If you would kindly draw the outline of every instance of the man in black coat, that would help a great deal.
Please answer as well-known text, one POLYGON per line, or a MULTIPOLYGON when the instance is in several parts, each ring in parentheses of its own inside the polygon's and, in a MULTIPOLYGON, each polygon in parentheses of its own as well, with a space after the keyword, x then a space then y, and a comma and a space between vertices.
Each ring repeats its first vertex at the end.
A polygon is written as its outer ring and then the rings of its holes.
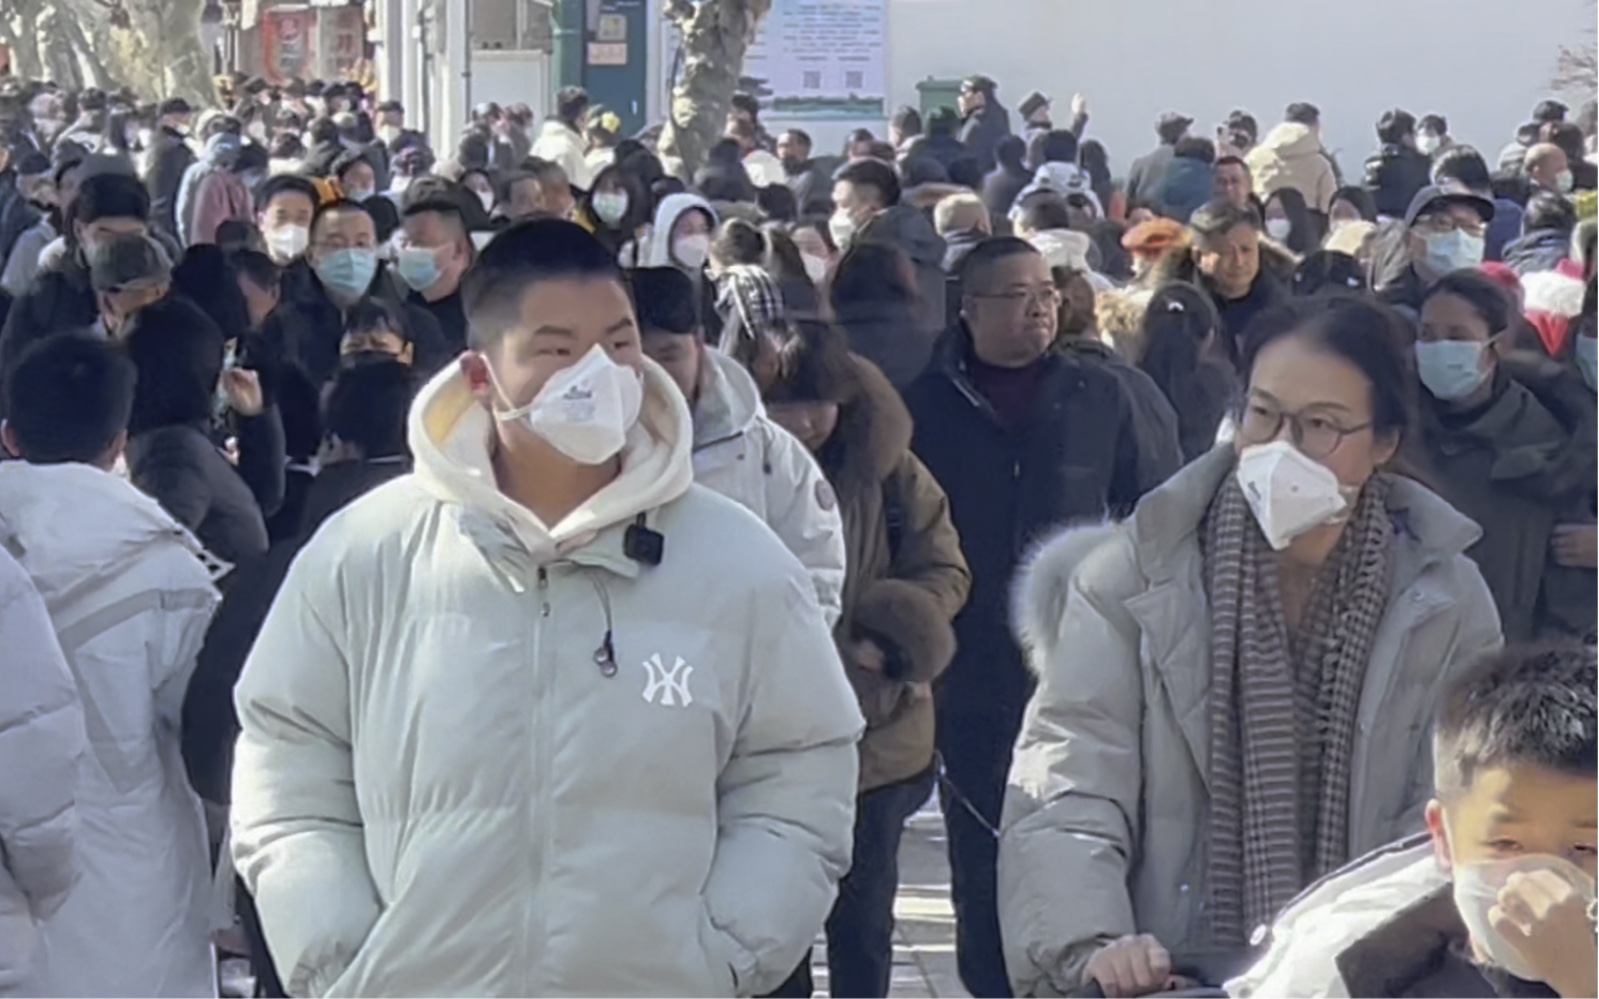
POLYGON ((159 122, 149 153, 145 179, 151 201, 150 225, 171 238, 177 238, 176 211, 178 197, 184 175, 198 159, 188 143, 188 130, 193 111, 185 99, 179 97, 166 100, 158 108, 159 122))
POLYGON ((1373 194, 1378 214, 1392 218, 1402 218, 1415 194, 1430 183, 1431 157, 1416 148, 1416 122, 1413 115, 1398 108, 1384 113, 1377 126, 1377 133, 1382 144, 1379 150, 1365 161, 1363 186, 1373 194))
POLYGON ((943 338, 928 370, 904 392, 915 423, 913 449, 945 490, 973 580, 972 597, 955 621, 960 650, 937 691, 938 740, 947 779, 941 788, 951 856, 959 967, 963 983, 973 996, 1009 996, 996 908, 997 829, 1013 746, 1033 684, 1009 625, 1010 586, 1019 562, 1043 536, 1065 524, 1122 515, 1177 467, 1144 460, 1132 404, 1117 377, 1100 365, 1083 364, 1050 349, 1056 338, 1059 296, 1044 256, 1024 240, 1001 236, 975 247, 962 266, 962 318, 943 338))
POLYGON ((959 137, 960 142, 969 154, 975 158, 984 174, 994 169, 996 162, 995 150, 1001 140, 1012 134, 1008 110, 999 104, 997 97, 997 83, 984 75, 975 75, 963 81, 959 96, 960 110, 964 120, 959 137))

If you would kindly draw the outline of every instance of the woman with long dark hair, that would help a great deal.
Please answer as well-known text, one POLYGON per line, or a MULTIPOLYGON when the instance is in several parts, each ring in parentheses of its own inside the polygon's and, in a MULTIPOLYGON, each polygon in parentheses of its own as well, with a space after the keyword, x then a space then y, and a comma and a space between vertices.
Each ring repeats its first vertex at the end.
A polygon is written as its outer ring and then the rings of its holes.
POLYGON ((1447 502, 1392 467, 1409 427, 1414 388, 1402 324, 1394 313, 1368 302, 1317 300, 1287 305, 1292 317, 1246 343, 1242 360, 1248 386, 1232 447, 1216 447, 1144 497, 1128 521, 1071 529, 1044 545, 1018 580, 1013 614, 1038 681, 1015 752, 999 849, 998 901, 1012 980, 1019 994, 1068 994, 1093 981, 1108 995, 1141 995, 1167 988, 1173 953, 1235 949, 1239 960, 1210 974, 1230 978, 1247 959, 1249 935, 1310 884, 1355 858, 1420 829, 1432 789, 1430 720, 1442 687, 1503 641, 1491 594, 1467 551, 1482 532, 1447 502))
POLYGON ((1237 392, 1237 380, 1220 344, 1220 319, 1209 296, 1192 284, 1176 281, 1161 288, 1151 298, 1143 321, 1142 354, 1137 364, 1159 386, 1177 412, 1179 439, 1185 461, 1190 461, 1210 450, 1216 443, 1217 432, 1237 392))
POLYGON ((1320 241, 1320 228, 1309 209, 1303 195, 1295 188, 1283 187, 1271 192, 1264 204, 1264 224, 1267 235, 1274 241, 1301 256, 1316 248, 1320 241))

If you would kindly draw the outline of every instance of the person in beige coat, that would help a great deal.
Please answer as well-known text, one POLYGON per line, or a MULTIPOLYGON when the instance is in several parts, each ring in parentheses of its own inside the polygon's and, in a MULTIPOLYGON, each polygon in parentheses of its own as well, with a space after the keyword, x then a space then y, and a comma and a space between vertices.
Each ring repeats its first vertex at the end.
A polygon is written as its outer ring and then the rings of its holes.
POLYGON ((1246 157, 1259 196, 1264 200, 1277 190, 1286 187, 1298 190, 1312 209, 1324 216, 1329 212, 1334 194, 1340 186, 1333 164, 1324 150, 1318 132, 1309 125, 1291 121, 1286 121, 1274 127, 1246 157))
MULTIPOLYGON (((1234 442, 1202 456, 1144 499, 1127 523, 1072 530, 1045 545, 1018 578, 1017 629, 1038 677, 1011 768, 999 849, 999 909, 1009 972, 1017 995, 1060 994, 1094 980, 1108 996, 1140 995, 1170 987, 1184 957, 1202 949, 1243 951, 1251 932, 1317 878, 1406 833, 1420 831, 1431 786, 1428 722, 1440 686, 1475 657, 1502 644, 1489 589, 1465 552, 1482 534, 1476 526, 1414 480, 1385 470, 1400 446, 1408 410, 1406 364, 1388 312, 1367 303, 1321 304, 1280 325, 1245 358, 1250 385, 1234 442)), ((1223 961, 1205 976, 1213 986, 1232 969, 1223 961)))

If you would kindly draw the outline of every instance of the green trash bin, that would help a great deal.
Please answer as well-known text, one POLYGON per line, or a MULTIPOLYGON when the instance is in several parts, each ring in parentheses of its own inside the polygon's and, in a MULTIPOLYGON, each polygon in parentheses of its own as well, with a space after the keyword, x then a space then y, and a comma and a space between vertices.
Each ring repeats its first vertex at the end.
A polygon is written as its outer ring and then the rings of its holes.
POLYGON ((934 109, 943 106, 958 111, 961 80, 939 79, 929 77, 915 85, 919 95, 921 116, 925 120, 934 109))

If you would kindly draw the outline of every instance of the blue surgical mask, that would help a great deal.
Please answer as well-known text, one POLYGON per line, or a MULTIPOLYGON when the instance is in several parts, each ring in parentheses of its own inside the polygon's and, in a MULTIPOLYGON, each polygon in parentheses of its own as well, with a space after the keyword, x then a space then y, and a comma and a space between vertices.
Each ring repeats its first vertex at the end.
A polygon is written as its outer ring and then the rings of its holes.
POLYGON ((359 299, 369 288, 375 275, 379 260, 374 250, 367 248, 348 248, 327 253, 315 267, 316 274, 323 284, 335 297, 350 300, 359 299))
POLYGON ((1483 237, 1472 235, 1456 230, 1451 232, 1432 236, 1426 240, 1428 266, 1438 273, 1448 273, 1456 270, 1476 267, 1482 264, 1485 244, 1483 237))
POLYGON ((1486 343, 1463 341, 1419 341, 1415 346, 1419 377, 1425 387, 1437 399, 1449 401, 1462 399, 1478 389, 1488 376, 1482 365, 1482 355, 1486 343))
POLYGON ((374 190, 370 188, 351 188, 345 191, 345 196, 347 200, 358 203, 364 202, 373 196, 374 190))
POLYGON ((1596 360, 1599 360, 1599 339, 1586 336, 1578 336, 1575 340, 1575 351, 1581 373, 1588 386, 1593 390, 1596 386, 1596 360))
POLYGON ((442 275, 435 250, 421 247, 405 247, 399 251, 396 265, 399 275, 406 285, 418 292, 424 291, 437 283, 442 275))

